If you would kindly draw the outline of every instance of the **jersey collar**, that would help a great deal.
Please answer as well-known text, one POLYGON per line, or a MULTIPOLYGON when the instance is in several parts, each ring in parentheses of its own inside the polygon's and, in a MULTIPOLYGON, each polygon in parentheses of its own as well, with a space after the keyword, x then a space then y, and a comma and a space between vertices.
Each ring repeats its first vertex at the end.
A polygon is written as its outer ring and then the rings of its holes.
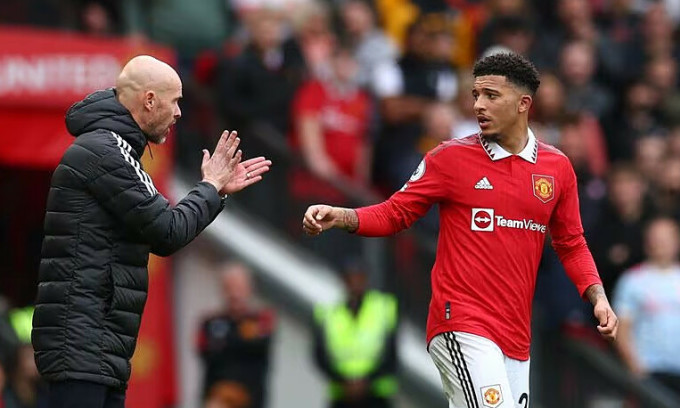
MULTIPOLYGON (((500 160, 512 156, 513 154, 507 151, 495 142, 487 141, 480 133, 479 138, 482 146, 492 161, 500 160)), ((527 161, 535 164, 537 159, 538 147, 538 143, 531 129, 528 129, 528 142, 524 149, 516 155, 527 161)))

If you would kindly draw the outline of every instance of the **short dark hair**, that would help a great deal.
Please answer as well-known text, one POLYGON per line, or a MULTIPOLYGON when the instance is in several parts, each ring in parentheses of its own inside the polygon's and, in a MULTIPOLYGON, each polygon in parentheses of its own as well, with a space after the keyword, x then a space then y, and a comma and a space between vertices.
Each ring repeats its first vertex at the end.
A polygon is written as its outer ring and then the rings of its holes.
POLYGON ((508 81, 518 86, 525 88, 530 91, 532 95, 535 94, 540 84, 539 74, 535 66, 528 60, 519 54, 508 52, 500 52, 482 58, 476 62, 473 68, 473 76, 475 77, 490 75, 498 75, 506 77, 508 81))

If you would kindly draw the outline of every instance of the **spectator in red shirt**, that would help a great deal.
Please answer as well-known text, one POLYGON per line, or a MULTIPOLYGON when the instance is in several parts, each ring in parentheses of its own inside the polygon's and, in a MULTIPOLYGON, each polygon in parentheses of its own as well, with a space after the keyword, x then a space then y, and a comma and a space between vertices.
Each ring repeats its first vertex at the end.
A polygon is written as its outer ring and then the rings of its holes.
POLYGON ((306 197, 311 198, 333 194, 329 189, 326 182, 332 180, 367 185, 370 151, 368 128, 371 107, 368 95, 357 86, 356 81, 358 70, 358 65, 349 48, 339 47, 335 52, 331 62, 331 75, 326 80, 316 79, 310 80, 299 89, 294 99, 292 111, 293 134, 292 143, 300 152, 313 177, 301 172, 296 172, 293 176, 293 190, 298 198, 306 197))

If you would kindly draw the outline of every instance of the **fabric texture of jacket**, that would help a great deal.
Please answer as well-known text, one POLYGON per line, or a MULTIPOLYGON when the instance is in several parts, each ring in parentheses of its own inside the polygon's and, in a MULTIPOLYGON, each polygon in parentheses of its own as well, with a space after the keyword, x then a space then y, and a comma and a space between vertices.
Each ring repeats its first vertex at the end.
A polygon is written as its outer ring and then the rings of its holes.
POLYGON ((71 107, 66 116, 67 129, 76 138, 53 173, 47 201, 37 297, 33 323, 32 339, 37 367, 47 381, 85 380, 117 388, 125 388, 131 372, 130 360, 134 352, 148 289, 148 260, 150 252, 162 256, 168 256, 187 244, 215 219, 224 205, 216 189, 210 183, 200 182, 174 207, 156 190, 150 177, 143 169, 140 160, 147 143, 147 138, 126 108, 117 101, 115 89, 96 91, 71 107))

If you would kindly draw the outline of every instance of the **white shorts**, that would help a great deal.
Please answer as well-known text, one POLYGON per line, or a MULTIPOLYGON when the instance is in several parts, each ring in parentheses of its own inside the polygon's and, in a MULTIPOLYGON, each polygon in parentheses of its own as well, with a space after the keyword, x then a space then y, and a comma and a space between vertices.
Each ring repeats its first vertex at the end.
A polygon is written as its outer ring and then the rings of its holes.
POLYGON ((444 391, 449 402, 449 408, 529 408, 529 372, 530 362, 512 359, 504 355, 499 347, 492 341, 483 337, 463 332, 448 332, 439 334, 431 340, 428 350, 440 374, 444 391))

